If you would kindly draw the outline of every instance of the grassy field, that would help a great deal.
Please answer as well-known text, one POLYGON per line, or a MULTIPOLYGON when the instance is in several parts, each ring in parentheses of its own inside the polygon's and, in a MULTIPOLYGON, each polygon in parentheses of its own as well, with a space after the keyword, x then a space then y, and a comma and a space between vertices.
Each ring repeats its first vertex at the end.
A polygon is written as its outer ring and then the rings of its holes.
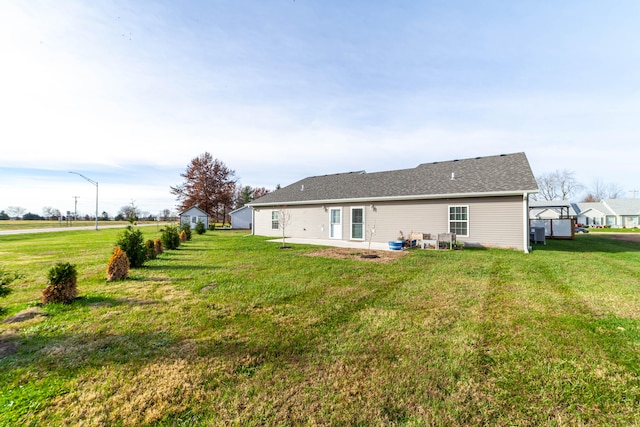
MULTIPOLYGON (((505 250, 413 251, 389 263, 374 263, 368 260, 307 256, 320 248, 297 245, 286 251, 262 238, 229 231, 208 232, 134 271, 128 281, 105 283, 106 264, 120 229, 11 236, 0 236, 0 265, 6 270, 22 273, 9 296, 1 299, 0 330, 5 355, 0 358, 0 425, 488 425, 640 425, 640 245, 596 235, 580 235, 573 241, 549 241, 529 255, 505 250), (61 260, 78 265, 80 298, 70 305, 38 305, 49 267, 61 260)), ((143 227, 144 235, 152 239, 160 234, 152 227, 143 227)))

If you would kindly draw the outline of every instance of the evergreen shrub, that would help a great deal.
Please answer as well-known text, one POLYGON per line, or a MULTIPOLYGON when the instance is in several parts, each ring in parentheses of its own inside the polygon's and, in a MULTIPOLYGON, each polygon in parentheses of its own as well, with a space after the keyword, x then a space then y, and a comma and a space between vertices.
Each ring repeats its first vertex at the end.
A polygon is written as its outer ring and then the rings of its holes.
POLYGON ((162 233, 161 238, 162 245, 168 250, 173 250, 177 249, 180 245, 180 237, 179 232, 177 227, 170 225, 165 228, 162 233))
POLYGON ((126 254, 131 268, 137 268, 141 267, 147 259, 147 250, 144 239, 143 234, 140 229, 135 229, 133 226, 129 225, 119 237, 116 243, 126 254))
POLYGON ((164 251, 163 244, 162 246, 162 241, 160 238, 156 238, 154 241, 154 249, 156 256, 162 254, 164 251))
POLYGON ((126 254, 119 246, 116 246, 108 264, 106 273, 108 281, 112 281, 121 280, 125 279, 129 277, 129 273, 130 263, 126 254))
POLYGON ((147 259, 152 260, 150 259, 155 259, 157 256, 155 249, 155 247, 154 240, 150 239, 148 239, 145 243, 146 251, 147 255, 147 259))
POLYGON ((68 263, 58 263, 51 268, 48 273, 48 286, 42 291, 42 302, 45 304, 52 302, 57 303, 71 303, 77 296, 77 271, 74 265, 68 263))
POLYGON ((185 224, 181 224, 180 228, 181 232, 184 231, 186 236, 186 241, 187 241, 191 240, 192 236, 192 232, 191 227, 189 223, 183 223, 185 224))

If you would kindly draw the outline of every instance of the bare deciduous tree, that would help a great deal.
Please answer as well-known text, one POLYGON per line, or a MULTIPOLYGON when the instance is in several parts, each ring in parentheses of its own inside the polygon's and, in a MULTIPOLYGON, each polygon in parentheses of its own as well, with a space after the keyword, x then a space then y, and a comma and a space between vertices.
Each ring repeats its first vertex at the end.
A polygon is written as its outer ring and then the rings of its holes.
POLYGON ((26 212, 26 209, 22 207, 16 206, 8 206, 6 210, 7 214, 12 218, 16 218, 18 219, 22 217, 26 212))
POLYGON ((284 207, 280 207, 278 210, 278 225, 282 232, 282 248, 286 247, 285 243, 286 239, 286 227, 290 224, 292 215, 290 211, 284 207))
POLYGON ((536 179, 539 191, 535 198, 541 197, 544 200, 548 201, 557 199, 557 187, 554 173, 549 173, 538 176, 536 179))
POLYGON ((585 202, 598 202, 604 199, 616 199, 622 197, 625 191, 618 185, 614 183, 605 183, 601 178, 595 178, 587 194, 582 201, 585 202))
POLYGON ((61 216, 61 212, 57 209, 50 207, 46 206, 42 208, 43 216, 47 219, 59 219, 61 216))
POLYGON ((556 171, 556 173, 558 184, 559 192, 562 200, 569 200, 569 198, 583 187, 580 183, 577 182, 575 178, 575 173, 572 171, 565 170, 561 171, 556 171))
POLYGON ((539 190, 539 196, 544 200, 550 201, 553 200, 567 200, 578 191, 582 188, 582 185, 576 181, 574 172, 566 170, 556 170, 556 171, 538 176, 536 179, 539 190))

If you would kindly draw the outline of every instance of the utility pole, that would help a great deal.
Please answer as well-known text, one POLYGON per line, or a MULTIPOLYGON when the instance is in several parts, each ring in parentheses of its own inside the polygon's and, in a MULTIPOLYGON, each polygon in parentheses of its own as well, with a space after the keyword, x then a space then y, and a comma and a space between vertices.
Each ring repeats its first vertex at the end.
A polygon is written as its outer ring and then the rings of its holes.
POLYGON ((95 186, 96 188, 96 198, 95 217, 95 230, 98 231, 98 182, 91 179, 77 172, 74 172, 70 171, 69 173, 78 175, 95 186))
POLYGON ((78 200, 79 196, 73 196, 74 200, 75 200, 74 215, 74 220, 78 221, 77 220, 77 198, 78 200))
POLYGON ((629 190, 629 192, 633 193, 633 197, 635 200, 636 196, 636 193, 640 192, 638 191, 640 190, 635 190, 636 189, 632 190, 629 190))

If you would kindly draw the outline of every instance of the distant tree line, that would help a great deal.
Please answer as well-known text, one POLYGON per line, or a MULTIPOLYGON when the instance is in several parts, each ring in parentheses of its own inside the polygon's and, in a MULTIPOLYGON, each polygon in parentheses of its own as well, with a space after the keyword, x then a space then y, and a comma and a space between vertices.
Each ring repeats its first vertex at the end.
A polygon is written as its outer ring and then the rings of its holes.
MULTIPOLYGON (((65 215, 61 214, 59 210, 44 206, 42 215, 32 213, 21 207, 12 206, 0 211, 0 220, 8 220, 12 219, 23 220, 42 220, 65 221, 85 220, 90 221, 95 220, 95 216, 87 214, 75 216, 72 212, 65 215)), ((161 221, 167 221, 174 220, 176 216, 175 212, 169 209, 162 210, 158 215, 154 215, 148 212, 139 210, 134 204, 123 206, 114 217, 111 217, 108 212, 103 211, 99 217, 99 220, 104 221, 117 220, 115 221, 129 220, 138 221, 142 220, 149 221, 154 221, 158 219, 161 221)))

